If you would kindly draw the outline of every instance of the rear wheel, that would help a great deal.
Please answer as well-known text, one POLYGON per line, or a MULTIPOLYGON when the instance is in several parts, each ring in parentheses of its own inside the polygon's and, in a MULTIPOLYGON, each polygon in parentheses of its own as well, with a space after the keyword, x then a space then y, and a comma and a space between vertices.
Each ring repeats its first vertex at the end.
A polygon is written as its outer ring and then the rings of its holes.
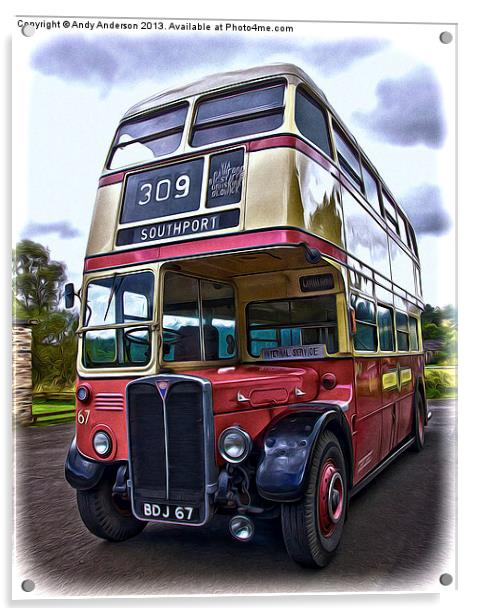
POLYGON ((413 446, 413 451, 421 451, 424 446, 425 440, 425 428, 426 410, 424 401, 422 396, 420 392, 416 392, 414 406, 414 434, 415 440, 413 446))
POLYGON ((282 504, 282 530, 285 544, 290 557, 304 567, 318 568, 326 566, 338 548, 343 532, 348 498, 346 465, 339 441, 332 432, 326 431, 320 436, 314 451, 309 474, 308 482, 304 496, 299 502, 282 504))
POLYGON ((138 520, 132 514, 130 502, 126 499, 112 493, 115 476, 114 472, 105 472, 101 481, 94 489, 83 491, 77 491, 77 502, 80 515, 85 525, 91 533, 103 539, 114 542, 124 541, 137 535, 145 528, 146 522, 138 520))

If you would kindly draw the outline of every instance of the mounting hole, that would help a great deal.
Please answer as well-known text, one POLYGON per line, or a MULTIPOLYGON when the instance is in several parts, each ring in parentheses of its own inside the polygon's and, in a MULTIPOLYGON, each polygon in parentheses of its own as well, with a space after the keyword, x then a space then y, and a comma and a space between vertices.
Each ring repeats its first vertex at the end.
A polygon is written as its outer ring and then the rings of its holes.
POLYGON ((27 592, 31 592, 35 589, 35 585, 34 581, 30 579, 27 579, 23 581, 21 585, 23 591, 27 592))
POLYGON ((443 31, 439 36, 440 41, 444 44, 448 44, 452 42, 453 40, 453 36, 450 32, 446 31, 443 31))
POLYGON ((21 30, 23 35, 27 37, 32 37, 35 32, 35 27, 31 24, 24 24, 21 30))
POLYGON ((439 579, 440 583, 444 586, 448 586, 453 582, 453 578, 451 574, 445 573, 441 575, 439 579))

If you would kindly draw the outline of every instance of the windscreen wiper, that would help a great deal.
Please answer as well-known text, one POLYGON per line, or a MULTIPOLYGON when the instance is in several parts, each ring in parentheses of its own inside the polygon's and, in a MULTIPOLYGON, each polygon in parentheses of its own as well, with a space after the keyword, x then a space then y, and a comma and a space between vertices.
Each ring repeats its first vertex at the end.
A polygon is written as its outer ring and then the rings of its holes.
POLYGON ((117 272, 113 275, 113 279, 106 309, 103 319, 103 321, 106 321, 107 315, 108 315, 112 300, 116 290, 118 290, 124 279, 125 278, 121 278, 118 285, 118 289, 116 289, 117 272))

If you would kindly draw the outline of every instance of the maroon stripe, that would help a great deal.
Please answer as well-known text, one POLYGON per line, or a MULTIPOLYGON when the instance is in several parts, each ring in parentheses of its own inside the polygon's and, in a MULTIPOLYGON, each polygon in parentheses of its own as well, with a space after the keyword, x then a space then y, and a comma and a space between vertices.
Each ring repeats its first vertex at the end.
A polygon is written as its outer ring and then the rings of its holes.
MULTIPOLYGON (((299 150, 320 164, 331 172, 339 173, 335 166, 323 156, 314 148, 305 142, 298 136, 281 135, 271 137, 267 137, 242 143, 236 143, 237 147, 245 147, 247 151, 257 151, 279 147, 287 147, 299 150)), ((99 187, 121 182, 124 178, 126 171, 122 171, 114 174, 105 175, 100 177, 98 185, 99 187)), ((196 157, 222 151, 225 146, 195 152, 196 157)), ((181 160, 186 156, 190 156, 190 152, 189 154, 176 156, 162 161, 158 161, 160 165, 162 163, 173 164, 181 160)), ((136 168, 128 169, 126 172, 147 170, 155 167, 158 163, 140 166, 136 168)))
POLYGON ((102 176, 99 180, 98 187, 100 187, 120 182, 124 179, 125 172, 119 172, 114 174, 102 176))
POLYGON ((317 248, 323 254, 333 257, 346 263, 346 253, 337 247, 324 240, 294 229, 272 229, 228 235, 223 235, 215 237, 184 242, 169 244, 86 258, 84 271, 89 272, 95 270, 182 257, 205 254, 212 254, 218 252, 248 248, 258 248, 266 246, 307 243, 310 247, 317 248))

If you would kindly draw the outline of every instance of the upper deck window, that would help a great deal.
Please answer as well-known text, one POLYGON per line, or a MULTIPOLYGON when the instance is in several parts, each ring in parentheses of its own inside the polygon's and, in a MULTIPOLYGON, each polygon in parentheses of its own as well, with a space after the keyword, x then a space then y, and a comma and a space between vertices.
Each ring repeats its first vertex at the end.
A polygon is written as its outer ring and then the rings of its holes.
POLYGON ((363 173, 363 177, 366 195, 368 201, 375 211, 381 214, 378 186, 376 179, 364 164, 362 168, 363 173))
POLYGON ((298 88, 296 96, 295 111, 295 121, 298 128, 303 135, 328 155, 331 156, 331 149, 327 121, 325 112, 319 104, 306 92, 302 89, 298 88))
POLYGON ((386 220, 389 226, 394 230, 397 235, 399 235, 399 226, 397 220, 396 213, 396 209, 389 196, 383 190, 383 198, 384 212, 386 220))
POLYGON ((355 149, 343 134, 335 126, 334 131, 334 135, 339 164, 343 172, 358 190, 362 191, 361 168, 358 154, 355 149))
POLYGON ((277 128, 282 124, 284 111, 284 98, 285 82, 277 82, 263 86, 257 86, 235 93, 206 99, 198 103, 192 134, 191 145, 196 147, 258 133, 268 132, 277 128))
POLYGON ((148 161, 173 152, 179 147, 181 140, 188 108, 188 103, 170 109, 162 111, 146 119, 125 122, 118 129, 113 145, 108 165, 110 169, 126 166, 148 161))

